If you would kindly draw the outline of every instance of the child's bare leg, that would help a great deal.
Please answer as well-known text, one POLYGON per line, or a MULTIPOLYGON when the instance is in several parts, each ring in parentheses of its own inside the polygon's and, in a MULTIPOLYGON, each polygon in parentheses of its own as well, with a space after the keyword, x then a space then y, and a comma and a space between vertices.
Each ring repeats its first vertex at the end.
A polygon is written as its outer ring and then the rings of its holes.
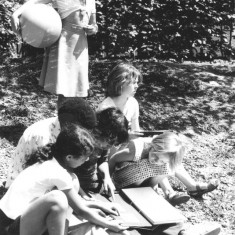
MULTIPOLYGON (((180 166, 180 167, 176 169, 175 174, 176 177, 186 186, 188 190, 195 190, 196 188, 197 183, 189 174, 185 169, 183 165, 180 166)), ((207 187, 207 183, 204 183, 200 182, 200 186, 201 188, 205 188, 207 187)))
POLYGON ((169 198, 173 197, 176 193, 170 184, 168 178, 164 176, 159 176, 158 180, 161 188, 162 188, 163 191, 165 195, 169 197, 169 198))
POLYGON ((163 175, 163 176, 152 177, 148 179, 149 180, 144 183, 149 185, 147 186, 151 186, 156 192, 159 183, 164 193, 167 200, 173 205, 178 205, 186 202, 191 198, 186 194, 177 194, 171 186, 167 177, 168 176, 163 175))
POLYGON ((175 192, 171 186, 169 182, 167 177, 164 175, 165 176, 160 176, 152 177, 146 180, 145 181, 143 184, 144 185, 152 187, 156 192, 158 188, 158 183, 166 196, 167 196, 171 194, 175 194, 175 192))
POLYGON ((188 191, 191 196, 200 196, 204 194, 212 191, 218 187, 218 181, 210 182, 209 183, 205 182, 196 182, 189 174, 182 165, 181 166, 177 168, 175 172, 175 176, 186 186, 188 191))
POLYGON ((140 181, 136 181, 135 183, 128 185, 128 188, 133 187, 140 187, 143 186, 141 187, 145 186, 143 185, 145 181, 143 180, 138 180, 140 181))
POLYGON ((158 184, 160 184, 160 186, 166 196, 171 195, 169 194, 175 195, 175 192, 171 186, 168 180, 167 176, 163 175, 165 176, 158 176, 149 178, 144 181, 141 185, 142 186, 148 186, 152 187, 157 193, 158 188, 158 184))
POLYGON ((47 229, 50 235, 64 235, 65 229, 65 222, 67 213, 68 205, 67 198, 63 192, 57 190, 53 190, 53 191, 46 194, 41 197, 33 202, 26 211, 22 214, 20 224, 20 235, 40 235, 47 229))

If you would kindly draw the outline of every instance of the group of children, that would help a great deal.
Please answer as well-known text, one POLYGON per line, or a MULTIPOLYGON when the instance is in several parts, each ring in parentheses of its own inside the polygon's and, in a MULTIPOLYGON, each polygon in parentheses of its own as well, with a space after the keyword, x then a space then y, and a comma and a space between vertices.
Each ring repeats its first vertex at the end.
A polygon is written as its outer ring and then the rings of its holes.
MULTIPOLYGON (((46 49, 40 80, 44 90, 58 95, 58 117, 49 118, 38 122, 27 128, 20 140, 12 157, 6 184, 7 191, 0 202, 0 230, 2 235, 39 235, 43 234, 58 235, 69 234, 73 235, 94 233, 94 225, 100 226, 96 231, 103 234, 110 231, 119 233, 128 229, 121 222, 106 216, 108 214, 118 215, 118 209, 114 204, 95 201, 89 196, 88 192, 106 192, 114 198, 114 190, 128 187, 151 186, 156 192, 159 184, 162 189, 166 198, 171 204, 176 205, 189 201, 190 196, 200 196, 217 188, 218 183, 199 183, 193 180, 183 166, 182 162, 186 148, 178 134, 168 131, 162 134, 150 137, 136 137, 135 132, 141 130, 139 123, 139 105, 134 96, 142 79, 140 71, 130 64, 120 63, 113 68, 107 77, 106 98, 98 105, 96 113, 82 97, 87 97, 89 88, 88 75, 88 56, 87 35, 91 35, 97 32, 95 0, 29 0, 13 13, 12 20, 12 27, 17 34, 20 30, 20 17, 24 10, 32 4, 51 4, 57 11, 61 18, 63 26, 60 39, 50 47, 46 49), (171 186, 168 180, 168 175, 175 175, 187 188, 188 192, 183 194, 177 194, 171 186), (76 215, 78 226, 71 228, 69 221, 76 215), (89 226, 84 220, 90 222, 89 226)), ((163 226, 159 226, 154 233, 175 235, 183 232, 181 224, 163 226)))
MULTIPOLYGON (((69 217, 67 208, 71 207, 75 214, 90 222, 117 232, 127 229, 119 221, 107 219, 105 213, 118 214, 118 209, 113 205, 91 200, 87 192, 99 192, 103 190, 112 195, 115 189, 129 187, 150 186, 157 190, 158 183, 165 193, 167 200, 170 193, 176 195, 167 179, 168 175, 174 175, 185 184, 188 189, 188 194, 194 196, 202 195, 217 188, 217 184, 196 183, 185 170, 182 164, 185 148, 179 136, 175 133, 167 131, 162 134, 151 137, 134 137, 134 131, 139 129, 139 105, 134 96, 141 77, 140 72, 130 64, 121 63, 114 67, 108 77, 107 97, 99 106, 95 113, 88 103, 83 98, 73 98, 65 100, 61 105, 58 111, 58 117, 49 118, 38 122, 28 128, 20 139, 12 159, 6 185, 9 189, 0 202, 0 219, 2 228, 6 234, 41 234, 46 231, 50 234, 64 234, 66 221, 69 217), (130 105, 130 110, 127 106, 129 102, 136 105, 130 105)), ((182 199, 181 195, 173 204, 179 204, 188 200, 189 196, 182 199)), ((76 230, 78 235, 81 227, 76 230)))

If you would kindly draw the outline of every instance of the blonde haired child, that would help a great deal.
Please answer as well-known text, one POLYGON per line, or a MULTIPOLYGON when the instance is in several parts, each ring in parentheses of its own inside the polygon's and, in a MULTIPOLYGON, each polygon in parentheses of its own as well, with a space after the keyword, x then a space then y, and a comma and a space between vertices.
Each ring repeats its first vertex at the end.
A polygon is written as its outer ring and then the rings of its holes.
MULTIPOLYGON (((177 134, 170 132, 165 132, 163 134, 149 138, 139 138, 131 140, 126 148, 119 151, 112 155, 109 160, 110 174, 111 174, 117 189, 128 187, 149 186, 156 190, 159 182, 161 182, 170 175, 174 175, 180 179, 177 175, 179 172, 185 170, 182 164, 182 160, 185 152, 185 148, 177 134)), ((186 187, 192 187, 197 184, 187 173, 187 180, 183 179, 181 183, 185 183, 186 187)), ((199 192, 206 193, 215 189, 217 185, 214 186, 199 192)), ((165 188, 164 194, 165 193, 167 198, 169 197, 168 192, 165 188)))
POLYGON ((116 186, 119 189, 124 188, 128 186, 140 186, 147 181, 148 181, 153 177, 166 176, 170 174, 177 166, 181 164, 184 148, 178 138, 174 133, 169 132, 152 138, 138 138, 131 141, 125 149, 119 151, 109 158, 109 162, 110 172, 113 173, 112 176, 116 186))
POLYGON ((55 144, 48 145, 32 154, 26 163, 28 167, 20 173, 11 185, 6 193, 0 202, 0 229, 5 234, 22 234, 26 235, 31 234, 42 234, 46 231, 51 235, 62 235, 67 234, 65 225, 68 212, 71 211, 70 206, 75 213, 85 219, 92 223, 116 232, 126 229, 117 221, 106 218, 104 212, 117 215, 117 209, 111 204, 106 204, 96 201, 85 201, 78 195, 79 183, 77 176, 73 173, 73 169, 81 165, 88 160, 94 149, 94 141, 91 135, 85 130, 74 125, 70 125, 63 128, 56 140, 55 144))

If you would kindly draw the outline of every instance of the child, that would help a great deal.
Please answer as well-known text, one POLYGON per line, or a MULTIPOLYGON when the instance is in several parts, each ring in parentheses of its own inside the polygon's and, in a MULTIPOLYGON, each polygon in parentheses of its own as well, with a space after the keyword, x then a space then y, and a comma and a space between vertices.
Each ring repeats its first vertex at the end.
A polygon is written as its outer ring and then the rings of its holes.
POLYGON ((104 191, 112 195, 114 194, 115 187, 114 186, 109 173, 109 170, 107 154, 110 148, 114 145, 118 145, 124 143, 128 141, 128 124, 126 119, 122 112, 118 109, 113 107, 100 111, 102 112, 97 112, 97 127, 93 128, 92 133, 95 137, 96 141, 97 149, 96 153, 92 155, 89 160, 81 166, 74 170, 76 174, 81 182, 81 186, 85 191, 98 192, 103 187, 104 191))
MULTIPOLYGON (((132 140, 126 148, 117 152, 109 158, 110 173, 114 181, 116 187, 119 189, 127 187, 150 186, 157 190, 157 185, 159 181, 165 178, 169 175, 173 174, 177 175, 183 168, 182 164, 182 160, 184 155, 185 149, 179 137, 175 134, 171 132, 166 132, 160 135, 156 136, 152 138, 140 138, 132 140)), ((210 187, 210 189, 204 190, 202 194, 212 191, 218 187, 215 185, 210 187)), ((196 185, 196 182, 188 175, 188 180, 192 185, 185 184, 188 186, 196 185)))
POLYGON ((64 128, 57 137, 56 143, 38 150, 26 161, 26 165, 31 165, 21 172, 12 184, 0 202, 0 221, 1 231, 5 231, 8 234, 41 234, 46 231, 51 235, 65 235, 65 224, 69 206, 73 209, 75 213, 92 223, 104 227, 116 232, 127 228, 122 226, 118 221, 106 218, 104 212, 114 214, 118 213, 115 207, 111 204, 104 204, 100 202, 84 201, 78 194, 79 186, 79 182, 76 175, 71 171, 81 165, 88 160, 94 149, 94 140, 88 132, 74 125, 71 125, 64 128))
MULTIPOLYGON (((7 181, 5 187, 8 188, 17 175, 24 169, 24 164, 27 156, 30 156, 37 148, 45 146, 49 143, 54 143, 61 130, 68 124, 72 123, 76 125, 79 125, 91 131, 95 136, 100 148, 107 148, 115 142, 120 142, 118 143, 126 142, 128 138, 127 121, 122 112, 116 108, 110 108, 102 111, 96 114, 90 105, 82 98, 74 97, 75 98, 66 99, 61 105, 58 111, 58 117, 48 118, 35 123, 27 128, 21 137, 13 154, 9 166, 7 181)), ((102 184, 103 186, 104 190, 113 194, 115 188, 109 174, 107 157, 102 152, 102 156, 96 152, 92 158, 76 170, 75 172, 79 178, 80 184, 85 191, 90 190, 97 192, 102 184)), ((87 199, 91 199, 84 194, 83 194, 87 199)))
POLYGON ((126 117, 129 123, 129 127, 131 132, 140 130, 139 123, 139 105, 137 101, 134 97, 138 87, 138 85, 142 80, 142 76, 140 72, 133 66, 125 63, 121 63, 114 67, 108 76, 107 81, 107 86, 106 91, 107 95, 106 99, 101 102, 98 107, 98 110, 102 110, 111 107, 116 107, 120 109, 126 117))
POLYGON ((74 97, 63 102, 58 112, 58 116, 45 119, 39 121, 31 125, 25 130, 23 134, 20 138, 17 145, 15 150, 12 155, 10 159, 7 179, 5 187, 8 188, 12 182, 16 177, 24 168, 24 164, 26 160, 26 156, 29 156, 40 147, 43 147, 50 143, 55 143, 57 137, 61 130, 68 124, 75 124, 81 126, 86 129, 91 130, 95 127, 97 123, 96 114, 90 105, 82 98, 78 97, 74 97))
MULTIPOLYGON (((126 117, 129 123, 130 134, 130 138, 134 138, 136 137, 134 132, 140 130, 139 123, 139 106, 138 102, 134 97, 139 83, 142 82, 142 76, 140 72, 133 65, 125 63, 120 63, 113 68, 108 76, 107 81, 107 86, 106 90, 107 96, 105 100, 98 105, 98 110, 102 110, 109 107, 118 107, 123 113, 126 117)), ((164 191, 167 191, 168 196, 168 200, 173 204, 178 204, 183 203, 189 200, 189 196, 185 194, 177 194, 172 188, 167 178, 159 181, 159 182, 164 191)), ((117 149, 112 148, 112 153, 114 153, 117 149)))
POLYGON ((98 30, 98 27, 96 23, 96 13, 95 0, 29 0, 14 12, 12 16, 12 28, 15 33, 19 33, 20 26, 19 23, 19 19, 23 11, 31 5, 41 3, 45 4, 52 3, 53 8, 56 8, 62 20, 62 31, 59 40, 46 50, 39 84, 44 87, 44 90, 59 95, 58 102, 58 108, 60 103, 64 97, 86 97, 88 94, 89 85, 88 76, 88 50, 87 35, 95 34, 98 30))

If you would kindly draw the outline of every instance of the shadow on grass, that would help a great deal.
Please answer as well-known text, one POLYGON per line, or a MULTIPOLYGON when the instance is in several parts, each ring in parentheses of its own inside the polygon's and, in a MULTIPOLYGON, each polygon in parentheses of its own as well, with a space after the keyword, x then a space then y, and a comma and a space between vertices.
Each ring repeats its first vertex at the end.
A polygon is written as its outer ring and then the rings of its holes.
POLYGON ((22 92, 24 93, 34 91, 38 91, 38 79, 40 75, 40 72, 42 64, 42 56, 39 56, 33 59, 31 58, 7 59, 6 60, 0 70, 2 86, 3 89, 10 89, 10 88, 14 90, 14 88, 18 90, 18 92, 22 92))
MULTIPOLYGON (((182 64, 166 62, 154 62, 136 61, 132 63, 143 73, 143 83, 139 88, 137 92, 136 97, 140 104, 140 123, 142 128, 147 129, 170 129, 180 131, 190 129, 197 133, 206 132, 216 132, 229 130, 233 124, 235 117, 233 110, 235 99, 235 91, 231 86, 235 84, 233 68, 220 65, 208 64, 204 65, 200 64, 182 64)), ((5 89, 1 90, 0 95, 4 97, 9 96, 18 99, 17 108, 25 98, 23 106, 23 112, 31 100, 33 112, 44 112, 48 108, 43 99, 47 98, 46 103, 54 96, 44 92, 38 85, 38 76, 39 78, 42 62, 42 57, 38 57, 33 60, 29 58, 14 61, 11 63, 6 63, 0 70, 2 81, 5 85, 5 89), (12 95, 8 94, 8 90, 12 91, 12 95), (45 106, 42 111, 43 104, 45 106)), ((90 66, 89 75, 91 91, 91 95, 87 100, 95 109, 104 96, 107 76, 112 68, 120 61, 91 61, 90 66)), ((12 110, 16 110, 14 106, 12 110)))
POLYGON ((235 80, 222 66, 223 72, 221 70, 222 77, 210 73, 211 66, 180 65, 167 63, 163 64, 154 63, 142 66, 144 77, 143 85, 139 88, 136 96, 140 103, 140 108, 141 126, 145 129, 170 129, 180 131, 190 129, 197 133, 226 131, 231 128, 235 121, 235 115, 233 111, 235 96, 235 91, 231 86, 235 80), (213 81, 216 85, 211 85, 209 81, 213 81))
POLYGON ((5 139, 12 143, 15 147, 17 144, 19 139, 22 135, 24 131, 27 127, 23 125, 18 125, 14 126, 0 126, 0 139, 5 139))

